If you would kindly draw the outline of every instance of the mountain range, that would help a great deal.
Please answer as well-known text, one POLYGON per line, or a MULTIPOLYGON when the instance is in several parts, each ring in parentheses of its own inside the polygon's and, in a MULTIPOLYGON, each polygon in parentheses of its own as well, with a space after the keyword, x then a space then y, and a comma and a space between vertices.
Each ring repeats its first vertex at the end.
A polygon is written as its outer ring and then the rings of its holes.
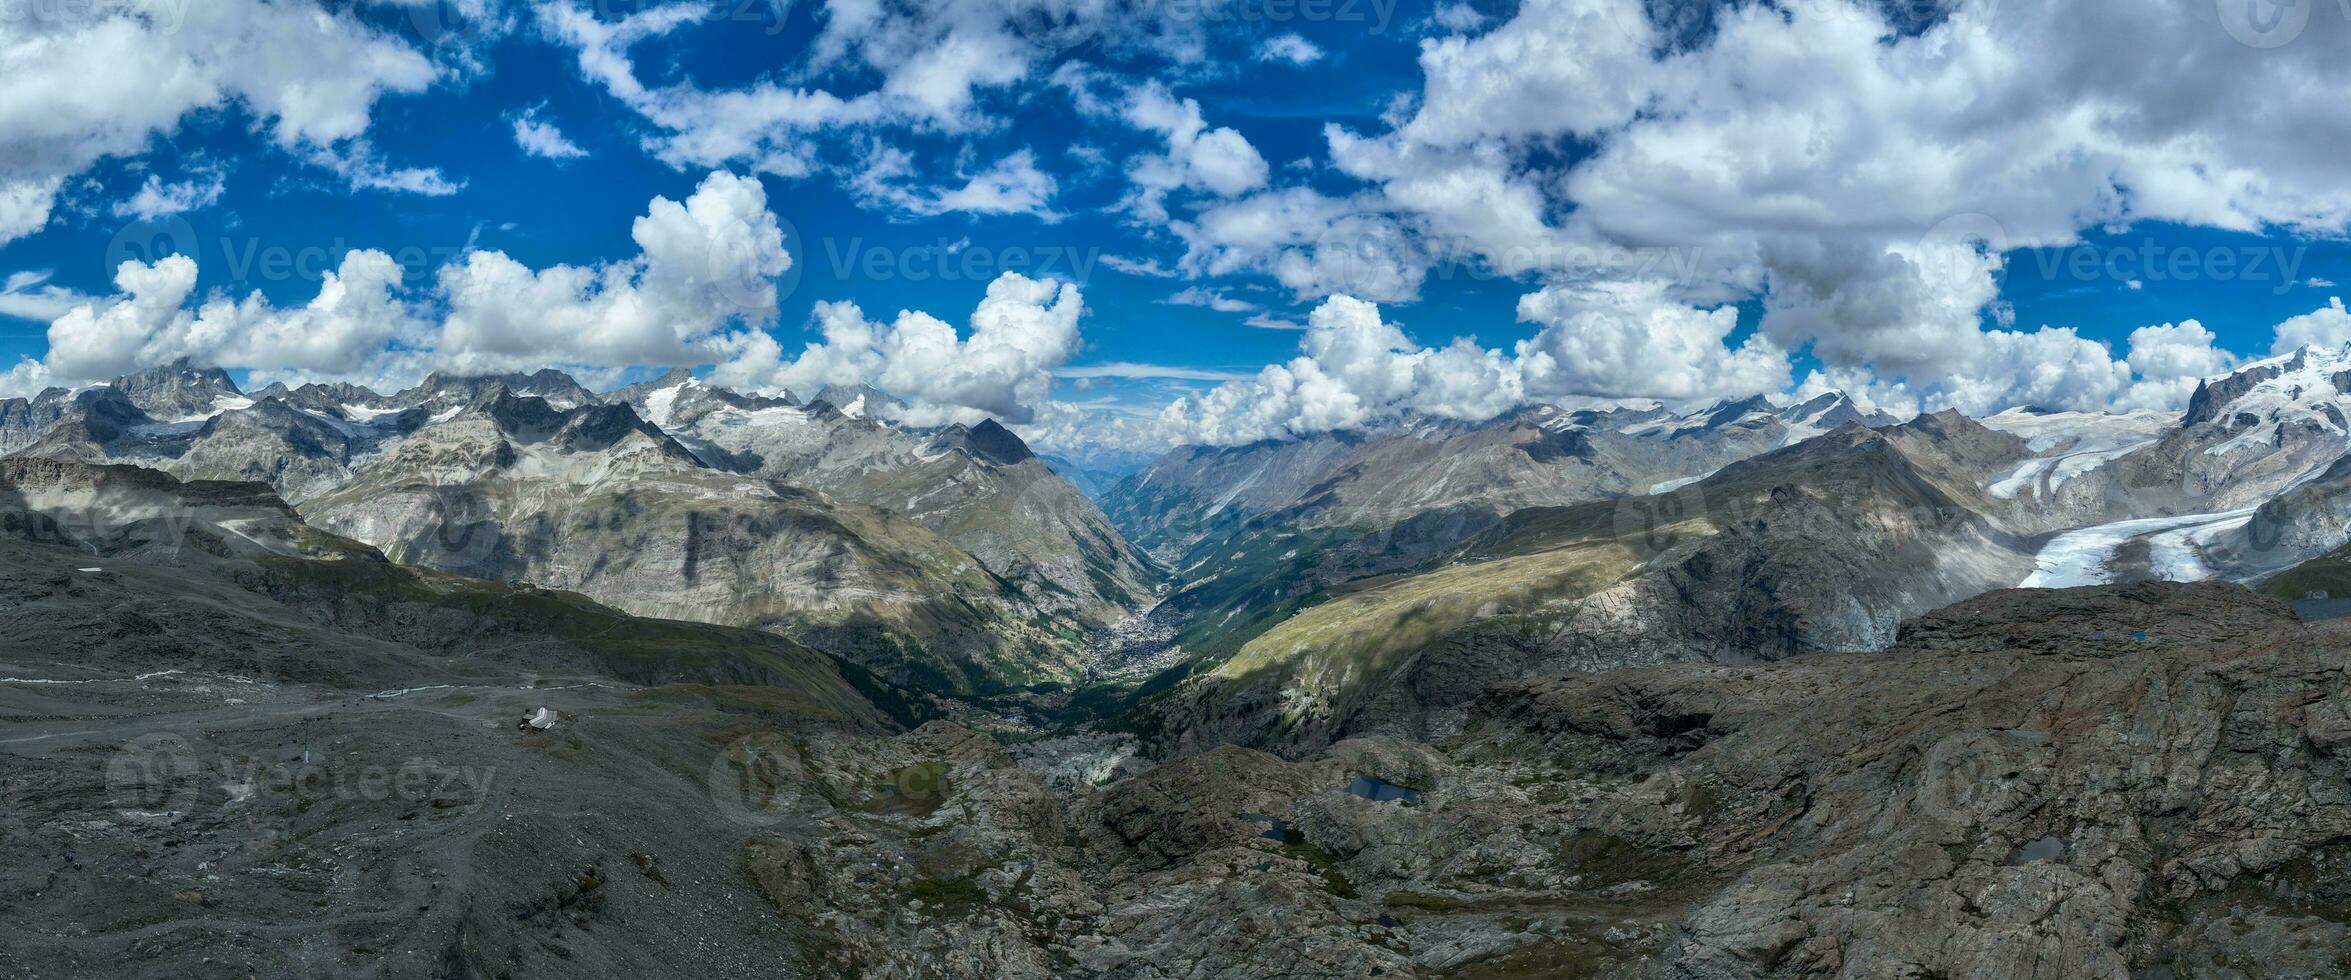
POLYGON ((853 659, 902 683, 951 696, 1078 698, 1095 717, 1158 702, 1139 718, 1164 735, 1190 727, 1164 717, 1176 687, 1210 699, 1242 673, 1314 701, 1294 677, 1411 653, 1401 675, 1454 701, 1496 672, 1683 658, 1731 660, 1883 647, 1904 617, 1993 588, 2145 578, 2260 577, 2324 554, 2346 541, 2351 353, 2305 348, 2205 382, 2184 413, 2083 414, 2022 407, 1975 420, 1948 413, 1903 422, 1833 392, 1785 405, 1755 397, 1676 412, 1654 404, 1576 411, 1536 404, 1479 422, 1417 417, 1387 428, 1228 447, 1182 447, 1141 466, 1107 453, 1088 460, 1128 475, 1040 456, 996 421, 918 429, 889 421, 905 404, 872 388, 822 388, 811 399, 738 393, 678 372, 602 394, 557 371, 482 377, 439 375, 392 395, 349 385, 276 385, 246 394, 222 371, 175 363, 89 388, 0 403, 0 447, 13 457, 145 466, 186 479, 265 482, 313 526, 380 548, 392 559, 482 578, 575 590, 635 613, 766 629, 853 659), (1311 668, 1276 650, 1311 650, 1311 668))
POLYGON ((1149 605, 1160 573, 1120 538, 1096 506, 995 423, 927 431, 898 430, 831 405, 740 396, 678 376, 599 397, 559 372, 468 378, 438 375, 393 396, 349 386, 276 386, 249 398, 224 373, 175 364, 78 392, 53 391, 0 406, 13 457, 146 466, 184 478, 268 483, 315 526, 378 547, 395 560, 478 577, 580 591, 636 613, 760 628, 791 636, 947 695, 1068 682, 1078 675, 1088 639, 1149 605))
POLYGON ((1753 398, 1690 409, 1525 407, 1482 422, 1416 417, 1382 429, 1127 458, 1041 456, 1000 423, 909 427, 883 391, 745 394, 679 372, 603 393, 560 373, 434 377, 390 395, 346 384, 241 388, 225 373, 184 363, 0 406, 0 739, 15 760, 0 789, 20 805, 0 841, 28 963, 137 963, 160 975, 201 957, 263 973, 708 975, 1145 976, 1173 961, 1201 975, 1768 976, 1834 974, 1842 956, 1904 961, 1922 975, 2204 975, 2253 955, 2317 975, 2342 968, 2343 783, 2351 729, 2338 682, 2351 567, 2351 351, 2300 350, 2206 381, 2183 413, 1939 412, 1898 420, 1834 392, 1787 405, 1753 398), (422 798, 272 788, 271 771, 333 781, 394 769, 449 775, 422 798), (335 943, 256 945, 240 937, 316 921, 321 890, 336 895, 335 943), (189 937, 167 949, 139 938, 143 922, 181 922, 189 937))

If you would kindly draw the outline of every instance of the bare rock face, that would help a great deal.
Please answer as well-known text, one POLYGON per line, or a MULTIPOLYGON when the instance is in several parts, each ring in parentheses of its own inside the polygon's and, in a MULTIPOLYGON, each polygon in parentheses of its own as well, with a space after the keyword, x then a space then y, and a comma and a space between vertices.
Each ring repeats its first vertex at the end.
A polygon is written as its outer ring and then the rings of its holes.
POLYGON ((1054 791, 966 732, 938 726, 902 738, 810 745, 811 777, 829 799, 872 799, 814 834, 753 845, 764 889, 788 914, 822 918, 839 969, 960 976, 1183 976, 1996 977, 2344 975, 2351 862, 2351 701, 2342 694, 2347 634, 2297 622, 2278 605, 2228 585, 2148 585, 1990 594, 1920 619, 1888 653, 1808 656, 1753 666, 1670 664, 1497 686, 1475 704, 1460 733, 1426 745, 1382 738, 1350 740, 1294 762, 1230 747, 1163 764, 1092 790, 1054 791))
POLYGON ((2120 587, 2053 590, 2012 590, 1989 593, 1925 615, 1903 625, 1897 649, 1931 656, 2008 651, 2073 656, 2127 655, 2151 644, 2221 643, 2261 633, 2293 628, 2297 618, 2284 603, 2223 583, 2184 584, 2149 582, 2120 587))
POLYGON ((443 407, 477 402, 503 388, 518 397, 539 398, 560 411, 595 404, 600 400, 569 375, 552 368, 526 374, 517 373, 498 375, 466 376, 437 371, 417 386, 401 393, 392 400, 402 407, 443 407))
POLYGON ((256 482, 184 481, 152 470, 34 457, 0 458, 0 537, 85 553, 93 558, 129 556, 136 560, 174 557, 185 551, 229 555, 334 555, 343 549, 311 533, 268 485, 256 482))
POLYGON ((986 691, 1063 678, 1075 669, 1075 652, 1037 625, 1036 609, 955 545, 893 513, 710 467, 627 404, 594 404, 565 409, 493 383, 377 454, 351 480, 302 504, 305 516, 320 526, 379 547, 394 559, 478 577, 579 591, 632 613, 772 630, 863 663, 903 684, 938 693, 986 691))
POLYGON ((0 400, 0 455, 12 453, 39 440, 68 413, 74 396, 64 388, 49 388, 31 398, 15 398, 0 400))
POLYGON ((959 450, 985 462, 1000 466, 1013 466, 1037 457, 1021 439, 990 418, 975 426, 953 425, 934 436, 931 445, 932 451, 959 450))
POLYGON ((197 367, 184 358, 172 363, 116 379, 110 386, 146 413, 159 419, 202 417, 229 407, 251 404, 225 372, 217 367, 197 367))
MULTIPOLYGON (((1825 975, 2126 976, 2161 967, 2188 977, 2241 957, 2315 947, 2340 949, 2342 888, 2308 884, 2345 862, 2344 762, 2330 752, 2344 638, 2297 624, 2278 606, 2228 586, 2143 585, 2120 589, 1995 593, 1922 619, 1890 653, 1800 660, 1766 668, 1669 669, 1569 678, 1497 694, 1487 708, 1536 736, 1556 760, 1625 774, 1635 787, 1613 794, 1601 810, 1670 818, 1636 787, 1703 786, 1703 805, 1672 853, 1725 879, 1679 912, 1679 935, 1656 948, 1669 976, 1717 977, 1825 975)), ((2298 967, 2336 976, 2345 963, 2294 953, 2298 967)))
POLYGON ((924 433, 874 419, 875 410, 904 406, 876 392, 828 390, 804 409, 788 399, 748 396, 677 374, 614 394, 687 445, 707 465, 718 470, 771 480, 891 512, 945 538, 1022 594, 1022 600, 1067 623, 1076 634, 1094 634, 1149 608, 1161 574, 1118 533, 1091 498, 1036 457, 1017 435, 991 420, 924 433))
POLYGON ((1679 417, 1659 409, 1570 412, 1555 406, 1530 405, 1478 423, 1419 418, 1382 431, 1344 432, 1231 447, 1181 447, 1127 480, 1112 497, 1111 514, 1132 539, 1166 561, 1185 565, 1216 560, 1255 523, 1378 531, 1428 512, 1471 506, 1496 512, 1649 492, 1659 481, 1686 483, 1731 463, 1850 426, 1877 428, 1898 421, 1882 413, 1861 411, 1842 393, 1831 392, 1783 409, 1759 397, 1722 403, 1679 417))
POLYGON ((397 566, 354 544, 302 533, 265 486, 185 483, 146 470, 9 459, 0 463, 0 791, 9 803, 0 821, 0 972, 51 977, 536 976, 555 964, 596 976, 800 975, 773 912, 742 875, 745 831, 696 779, 743 725, 886 732, 898 727, 859 691, 879 688, 839 662, 778 637, 705 625, 635 619, 579 598, 397 566), (52 540, 11 518, 68 513, 81 506, 115 532, 52 540), (166 502, 189 512, 184 544, 145 534, 166 502), (552 732, 516 733, 515 717, 552 701, 565 716, 552 732))

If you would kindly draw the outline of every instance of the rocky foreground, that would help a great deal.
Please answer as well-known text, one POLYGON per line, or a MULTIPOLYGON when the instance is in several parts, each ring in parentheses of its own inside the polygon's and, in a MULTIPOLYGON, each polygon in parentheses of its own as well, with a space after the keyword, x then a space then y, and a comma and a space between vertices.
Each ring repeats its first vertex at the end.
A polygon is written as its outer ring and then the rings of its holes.
MULTIPOLYGON (((905 731, 831 686, 814 700, 781 679, 750 687, 617 675, 594 658, 518 659, 529 624, 502 623, 509 651, 446 687, 345 690, 280 658, 204 666, 207 649, 142 659, 139 676, 33 646, 40 622, 7 617, 0 719, 0 976, 863 977, 2235 977, 2351 975, 2351 633, 2230 585, 2148 585, 1993 593, 1914 620, 1884 654, 1807 656, 1760 666, 1667 665, 1502 684, 1475 701, 1456 735, 1428 744, 1360 737, 1293 760, 1230 747, 1154 764, 1108 733, 1008 742, 939 720, 905 731), (564 715, 550 731, 516 730, 517 717, 543 703, 564 715)), ((168 578, 79 572, 53 554, 11 587, 21 595, 87 574, 48 607, 115 621, 114 642, 142 649, 173 630, 146 606, 168 578)), ((317 611, 230 602, 249 582, 176 607, 242 637, 322 627, 317 611)), ((368 684, 390 684, 404 662, 377 645, 368 684)))

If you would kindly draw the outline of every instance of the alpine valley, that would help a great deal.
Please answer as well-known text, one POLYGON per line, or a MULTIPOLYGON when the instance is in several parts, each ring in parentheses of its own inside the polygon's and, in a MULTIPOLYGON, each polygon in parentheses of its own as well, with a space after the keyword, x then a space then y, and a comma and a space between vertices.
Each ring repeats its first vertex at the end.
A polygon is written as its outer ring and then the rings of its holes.
POLYGON ((2204 381, 2184 412, 1885 415, 1839 393, 1698 407, 1526 405, 1482 421, 1429 417, 1240 446, 1183 446, 1147 462, 1041 456, 1004 424, 919 426, 882 390, 733 391, 683 371, 600 392, 562 373, 432 377, 399 393, 317 383, 243 391, 227 372, 184 362, 0 405, 0 872, 0 975, 507 977, 2241 977, 2351 973, 2351 625, 2351 443, 2351 349, 2303 348, 2204 381))

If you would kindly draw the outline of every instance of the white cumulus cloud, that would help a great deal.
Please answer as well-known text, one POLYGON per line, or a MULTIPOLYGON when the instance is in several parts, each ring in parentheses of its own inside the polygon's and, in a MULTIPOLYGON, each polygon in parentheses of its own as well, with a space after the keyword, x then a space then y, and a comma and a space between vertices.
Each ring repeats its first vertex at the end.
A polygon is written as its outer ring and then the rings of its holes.
POLYGON ((737 337, 733 356, 713 370, 713 381, 761 390, 788 389, 807 394, 827 385, 869 384, 914 402, 909 421, 927 424, 989 416, 1009 424, 1031 424, 1050 397, 1055 370, 1067 364, 1078 350, 1084 301, 1075 284, 1006 273, 996 278, 971 316, 968 336, 928 313, 906 310, 886 324, 870 321, 855 303, 818 303, 815 316, 822 340, 807 344, 797 357, 786 358, 780 344, 767 332, 750 332, 737 337))
POLYGON ((1295 437, 1332 430, 1359 428, 1397 419, 1408 412, 1463 419, 1491 418, 1526 398, 1517 363, 1462 339, 1442 348, 1422 348, 1384 318, 1375 304, 1343 295, 1328 298, 1310 314, 1300 355, 1287 363, 1267 366, 1249 381, 1230 383, 1171 403, 1160 416, 1161 431, 1170 441, 1222 445, 1295 437))
MULTIPOLYGON (((433 186, 412 172, 348 165, 366 156, 349 148, 366 134, 374 106, 386 96, 422 92, 443 76, 442 70, 406 42, 306 0, 208 0, 199 4, 155 0, 91 0, 83 3, 23 5, 0 36, 0 162, 0 243, 44 227, 63 183, 104 158, 138 155, 157 137, 170 137, 189 114, 237 105, 250 112, 274 144, 353 179, 354 186, 405 189, 433 186), (364 180, 402 174, 406 180, 364 180)), ((150 203, 166 203, 161 186, 150 203)))
POLYGON ((559 265, 534 270, 499 251, 477 251, 441 270, 438 283, 448 301, 448 317, 434 344, 439 361, 456 369, 486 371, 527 369, 565 363, 616 365, 687 365, 706 362, 713 337, 739 323, 763 324, 773 320, 777 302, 775 282, 793 263, 759 180, 720 172, 709 175, 683 203, 657 197, 631 228, 639 255, 594 266, 559 265))
POLYGON ((1269 169, 1265 160, 1245 137, 1229 127, 1209 128, 1195 99, 1177 99, 1155 81, 1136 89, 1123 109, 1124 118, 1132 125, 1166 139, 1165 153, 1137 155, 1128 172, 1136 190, 1129 203, 1139 218, 1159 223, 1167 219, 1166 200, 1171 193, 1184 190, 1205 192, 1219 198, 1230 198, 1266 185, 1269 169))
POLYGON ((2290 318, 2277 326, 2271 353, 2285 353, 2304 346, 2341 347, 2351 343, 2351 311, 2347 311, 2341 297, 2332 297, 2326 307, 2290 318))
POLYGON ((1645 397, 1666 400, 1735 397, 1782 390, 1791 383, 1787 353, 1758 332, 1734 348, 1726 340, 1738 327, 1738 311, 1732 306, 1702 309, 1671 301, 1665 283, 1646 281, 1550 287, 1520 298, 1519 318, 1544 325, 1536 337, 1517 346, 1529 390, 1546 397, 1645 397))

